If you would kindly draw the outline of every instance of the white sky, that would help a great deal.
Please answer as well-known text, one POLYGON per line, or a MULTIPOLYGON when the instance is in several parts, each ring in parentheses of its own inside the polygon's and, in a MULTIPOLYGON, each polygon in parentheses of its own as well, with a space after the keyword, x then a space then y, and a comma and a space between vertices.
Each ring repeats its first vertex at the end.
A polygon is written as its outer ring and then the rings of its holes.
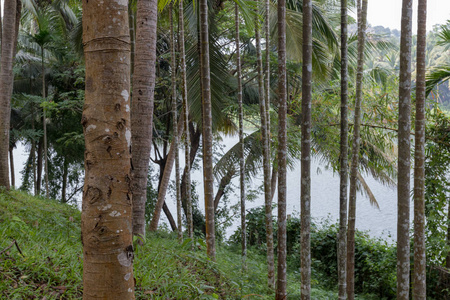
MULTIPOLYGON (((375 26, 379 25, 393 29, 400 29, 402 0, 368 0, 368 21, 370 25, 375 26)), ((448 20, 450 20, 450 0, 427 0, 427 31, 431 30, 435 24, 443 24, 448 20)), ((414 12, 413 15, 413 34, 417 34, 417 0, 414 0, 413 7, 414 12)))

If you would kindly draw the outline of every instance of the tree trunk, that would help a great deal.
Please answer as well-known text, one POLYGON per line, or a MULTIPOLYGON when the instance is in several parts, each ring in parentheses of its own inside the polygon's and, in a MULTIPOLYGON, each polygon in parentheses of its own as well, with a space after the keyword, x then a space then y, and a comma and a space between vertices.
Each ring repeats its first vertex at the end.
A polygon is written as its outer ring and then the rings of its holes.
POLYGON ((263 161, 264 183, 265 211, 266 238, 267 246, 268 283, 268 288, 273 289, 275 284, 274 271, 273 233, 271 195, 270 164, 270 157, 269 138, 267 116, 265 95, 264 76, 261 47, 260 26, 259 18, 257 16, 255 23, 255 35, 257 59, 258 84, 261 127, 261 136, 263 151, 263 161))
POLYGON ((82 119, 86 147, 85 156, 85 179, 82 210, 82 237, 84 261, 83 266, 83 299, 134 299, 132 224, 131 161, 131 138, 129 105, 130 83, 130 47, 127 1, 123 0, 98 2, 83 0, 83 37, 86 68, 86 81, 85 102, 82 119))
POLYGON ((193 222, 192 209, 191 186, 190 171, 191 167, 190 152, 191 143, 190 141, 189 118, 189 106, 187 96, 186 62, 185 49, 185 41, 184 18, 184 3, 180 0, 179 3, 179 34, 180 56, 181 67, 182 87, 182 94, 184 114, 184 121, 185 141, 184 145, 185 149, 185 167, 183 177, 181 184, 181 198, 185 204, 185 211, 187 223, 188 237, 193 240, 193 222), (183 189, 186 191, 183 197, 183 189))
MULTIPOLYGON (((36 141, 32 137, 30 154, 32 171, 34 195, 36 196, 38 194, 37 192, 37 188, 36 179, 37 181, 36 172, 36 141)), ((32 130, 34 133, 35 129, 35 120, 34 103, 31 103, 31 124, 32 130)))
POLYGON ((348 58, 347 56, 348 52, 347 37, 348 39, 347 26, 347 0, 341 0, 341 122, 341 127, 340 131, 341 135, 340 144, 340 212, 339 223, 338 246, 338 277, 339 293, 338 297, 343 300, 347 299, 346 289, 347 289, 346 277, 347 259, 347 222, 348 178, 348 58))
POLYGON ((12 93, 14 77, 12 67, 13 67, 15 38, 16 10, 16 0, 11 0, 9 1, 5 1, 4 6, 3 27, 0 64, 1 64, 0 79, 0 107, 2 108, 0 111, 0 186, 4 186, 7 190, 10 188, 8 158, 9 148, 10 116, 11 104, 10 102, 12 93))
POLYGON ((135 21, 135 17, 133 13, 132 6, 132 2, 134 1, 129 1, 128 6, 128 11, 130 38, 131 49, 130 64, 130 75, 133 81, 134 68, 135 52, 135 45, 136 41, 135 28, 136 23, 135 21))
POLYGON ((36 195, 40 195, 41 191, 42 176, 43 158, 43 140, 42 136, 39 140, 38 145, 37 164, 37 169, 36 188, 36 195))
MULTIPOLYGON (((447 245, 450 246, 450 201, 449 201, 447 217, 447 245)), ((447 254, 446 259, 446 268, 450 269, 450 250, 447 254)))
MULTIPOLYGON (((133 165, 132 174, 133 208, 133 235, 145 237, 145 206, 147 195, 147 190, 148 170, 152 138, 153 109, 155 78, 156 45, 157 35, 157 0, 138 0, 137 4, 135 54, 133 81, 133 88, 131 108, 131 115, 132 161, 133 165)), ((126 108, 129 109, 128 103, 126 108)))
POLYGON ((301 299, 305 300, 310 299, 311 289, 311 269, 310 238, 311 216, 311 95, 312 67, 312 0, 303 0, 303 40, 302 85, 302 117, 301 130, 302 134, 301 139, 301 299))
POLYGON ((425 128, 426 124, 425 111, 425 101, 426 103, 425 88, 426 58, 426 20, 427 0, 419 0, 418 7, 418 23, 417 46, 417 66, 416 89, 416 110, 415 131, 414 186, 414 283, 413 298, 416 300, 426 300, 426 256, 425 233, 425 128))
POLYGON ((9 149, 10 164, 11 180, 11 187, 15 188, 15 176, 14 163, 14 159, 13 152, 14 148, 10 146, 9 149))
MULTIPOLYGON (((165 164, 160 183, 158 193, 157 203, 156 203, 152 219, 149 226, 149 231, 156 231, 157 229, 162 209, 165 202, 165 198, 167 190, 169 185, 170 177, 173 167, 175 160, 175 155, 179 148, 175 148, 175 144, 171 142, 168 155, 165 164)), ((182 135, 183 131, 184 119, 184 114, 182 113, 177 125, 178 135, 182 135)))
POLYGON ((286 257, 286 209, 287 187, 286 164, 287 142, 287 117, 286 72, 286 30, 285 26, 286 16, 286 4, 285 0, 279 0, 277 5, 278 23, 278 104, 278 113, 279 117, 278 134, 278 218, 278 266, 276 294, 276 300, 285 300, 287 296, 286 285, 286 270, 287 266, 286 257))
POLYGON ((364 65, 364 52, 366 35, 367 9, 368 4, 367 0, 358 0, 358 43, 357 66, 357 70, 355 103, 354 124, 354 130, 352 146, 352 151, 350 177, 350 188, 349 207, 347 241, 347 295, 349 300, 353 300, 355 296, 354 291, 355 248, 355 233, 356 211, 356 202, 358 166, 360 143, 361 104, 362 100, 363 69, 364 65))
POLYGON ((215 246, 215 215, 214 210, 213 163, 212 142, 213 144, 212 127, 211 95, 210 86, 209 43, 208 16, 208 9, 207 0, 199 0, 200 18, 200 40, 201 44, 200 51, 201 55, 200 66, 201 70, 202 96, 202 117, 203 141, 202 145, 203 151, 203 171, 205 203, 206 233, 207 254, 214 262, 216 253, 215 246))
POLYGON ((68 175, 68 163, 66 158, 64 158, 63 167, 62 187, 62 192, 61 201, 62 203, 66 203, 67 201, 67 197, 66 195, 68 175))
MULTIPOLYGON (((44 137, 43 135, 44 157, 44 165, 45 179, 46 197, 49 198, 48 172, 48 151, 47 142, 46 111, 46 107, 44 104, 43 113, 43 131, 44 137)), ((42 93, 43 101, 46 102, 46 91, 45 74, 44 53, 44 48, 45 47, 41 46, 41 61, 42 83, 42 93)))
POLYGON ((409 235, 410 221, 410 171, 411 166, 410 159, 410 132, 411 124, 410 120, 411 102, 411 51, 412 29, 412 0, 403 0, 401 26, 400 61, 399 95, 398 144, 398 212, 397 235, 397 300, 405 300, 409 299, 410 280, 410 239, 409 235))
POLYGON ((175 153, 175 178, 176 194, 177 216, 177 228, 178 240, 181 244, 183 239, 182 224, 181 199, 180 188, 180 174, 179 151, 178 152, 179 144, 179 140, 177 127, 177 122, 178 116, 177 116, 176 83, 176 65, 175 42, 175 36, 173 22, 173 3, 170 3, 169 10, 170 35, 171 57, 171 79, 172 97, 171 101, 173 118, 172 119, 173 134, 172 141, 174 148, 178 150, 175 153))

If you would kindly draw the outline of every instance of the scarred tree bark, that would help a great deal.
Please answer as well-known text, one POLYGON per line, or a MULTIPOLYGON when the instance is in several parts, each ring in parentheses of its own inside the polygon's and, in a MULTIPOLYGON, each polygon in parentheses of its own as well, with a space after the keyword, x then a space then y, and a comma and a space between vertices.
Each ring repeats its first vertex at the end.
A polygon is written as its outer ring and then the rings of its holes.
POLYGON ((358 48, 357 67, 356 90, 355 101, 354 124, 354 131, 352 145, 352 151, 350 177, 350 190, 349 205, 348 220, 347 243, 347 295, 349 300, 353 300, 355 296, 354 293, 354 277, 355 255, 355 232, 356 210, 356 200, 358 173, 358 166, 360 143, 361 104, 362 100, 363 69, 364 65, 364 52, 366 36, 367 12, 368 0, 358 0, 358 48))
POLYGON ((199 0, 200 18, 200 39, 201 45, 200 49, 201 57, 200 63, 201 71, 202 111, 202 116, 203 142, 202 146, 203 150, 203 171, 206 227, 206 234, 207 254, 211 259, 215 261, 215 225, 214 202, 213 175, 212 132, 212 126, 211 95, 210 86, 209 43, 208 16, 208 7, 207 0, 199 0))
POLYGON ((132 156, 133 167, 132 174, 133 208, 133 234, 141 237, 145 236, 145 206, 147 195, 147 179, 152 137, 153 109, 155 78, 156 44, 157 36, 156 32, 157 28, 157 0, 138 0, 137 4, 135 52, 133 83, 133 99, 131 106, 132 156))
POLYGON ((82 209, 83 276, 83 299, 134 299, 132 227, 132 196, 130 184, 131 170, 131 141, 129 100, 130 86, 130 45, 128 19, 127 0, 105 1, 95 1, 83 0, 83 37, 86 68, 86 86, 82 122, 85 139, 85 180, 82 209))
POLYGON ((399 104, 398 135, 398 183, 397 187, 398 201, 397 244, 397 300, 409 300, 410 278, 410 239, 409 235, 410 221, 410 170, 411 166, 410 159, 410 132, 411 124, 410 120, 411 104, 411 52, 412 30, 412 0, 403 0, 402 9, 400 52, 399 104))
POLYGON ((347 0, 341 0, 341 122, 341 127, 340 132, 341 136, 340 143, 340 210, 339 225, 338 248, 338 275, 339 293, 338 297, 343 300, 347 298, 346 290, 347 286, 346 282, 347 252, 347 218, 348 172, 348 57, 347 40, 348 36, 347 29, 347 0))
MULTIPOLYGON (((247 257, 247 245, 246 232, 245 189, 245 172, 244 149, 243 114, 243 103, 242 84, 241 59, 240 52, 239 11, 239 7, 237 3, 235 3, 235 27, 236 61, 237 71, 238 93, 239 121, 239 138, 240 150, 239 157, 240 193, 241 217, 241 234, 242 266, 243 270, 247 269, 246 261, 247 257)), ((215 201, 215 206, 218 204, 218 201, 215 201)))
POLYGON ((271 182, 269 136, 265 92, 263 67, 261 46, 260 27, 259 18, 256 18, 255 25, 255 36, 257 59, 258 85, 261 126, 261 136, 263 151, 263 162, 264 184, 265 212, 266 239, 267 249, 268 281, 268 287, 272 289, 274 288, 274 282, 275 278, 274 265, 273 234, 271 195, 271 182))
POLYGON ((287 296, 286 285, 286 217, 287 179, 286 175, 287 131, 287 114, 286 69, 286 29, 285 25, 286 15, 286 4, 285 0, 279 0, 277 5, 278 19, 278 104, 279 126, 278 135, 278 223, 278 249, 277 254, 278 258, 276 296, 276 300, 285 300, 287 296))
POLYGON ((427 0, 419 0, 418 7, 418 23, 417 46, 417 67, 416 90, 416 109, 415 132, 414 185, 414 283, 413 298, 416 300, 426 300, 426 256, 425 233, 425 127, 426 123, 425 112, 425 105, 426 99, 425 92, 426 54, 426 32, 427 0))
POLYGON ((0 63, 1 67, 0 76, 0 130, 0 186, 10 189, 8 160, 9 148, 10 116, 11 105, 10 103, 13 86, 13 73, 12 68, 13 64, 15 39, 16 9, 17 5, 15 0, 8 1, 5 1, 4 5, 3 28, 1 48, 1 58, 0 63))

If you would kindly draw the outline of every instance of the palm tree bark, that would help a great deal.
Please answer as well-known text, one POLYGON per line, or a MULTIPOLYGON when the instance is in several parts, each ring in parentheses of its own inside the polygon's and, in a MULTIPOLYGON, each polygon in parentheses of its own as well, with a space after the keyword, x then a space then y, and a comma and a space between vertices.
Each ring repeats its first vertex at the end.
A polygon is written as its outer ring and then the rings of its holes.
POLYGON ((85 0, 83 4, 83 37, 86 68, 86 86, 82 122, 85 139, 85 179, 81 220, 83 251, 83 299, 134 299, 133 261, 132 222, 132 195, 130 182, 131 174, 131 140, 129 103, 130 85, 130 46, 127 1, 123 0, 98 2, 85 0))
POLYGON ((190 151, 191 144, 190 140, 189 119, 189 107, 187 95, 186 61, 185 48, 185 40, 184 17, 184 2, 180 0, 179 3, 179 39, 181 71, 182 93, 184 116, 184 125, 185 139, 184 143, 185 151, 185 167, 183 177, 184 181, 182 180, 181 198, 184 199, 186 209, 185 210, 187 225, 188 237, 193 240, 193 225, 192 206, 191 187, 190 170, 191 166, 190 151), (183 189, 185 190, 184 197, 183 196, 183 189))
POLYGON ((417 67, 416 90, 416 109, 415 132, 414 184, 414 283, 413 298, 416 300, 426 300, 426 256, 425 233, 425 130, 426 120, 425 116, 426 88, 425 82, 426 64, 426 20, 427 0, 419 0, 418 7, 418 23, 417 46, 417 67))
POLYGON ((258 18, 256 18, 255 25, 255 36, 257 60, 258 86, 260 106, 261 132, 261 138, 263 146, 263 162, 264 184, 265 212, 266 237, 267 249, 268 280, 268 287, 273 290, 274 287, 274 282, 275 278, 274 265, 273 236, 272 211, 271 198, 270 157, 269 140, 267 116, 264 86, 264 77, 261 46, 260 27, 260 23, 258 18))
POLYGON ((247 257, 246 215, 245 206, 246 208, 245 197, 245 175, 244 146, 243 113, 243 105, 242 82, 241 59, 240 50, 239 11, 239 7, 237 3, 235 3, 235 28, 236 60, 237 72, 238 94, 238 102, 239 124, 239 142, 240 146, 239 161, 240 169, 239 167, 240 194, 241 216, 241 234, 242 266, 243 270, 247 269, 246 261, 247 257))
POLYGON ((43 164, 42 166, 43 158, 43 137, 40 137, 38 144, 37 155, 37 167, 36 186, 36 195, 40 195, 41 191, 42 177, 42 170, 43 164))
POLYGON ((356 198, 358 174, 358 166, 360 143, 361 106, 362 100, 363 69, 364 65, 364 52, 366 36, 367 10, 368 4, 368 0, 358 0, 358 43, 357 66, 356 91, 355 99, 354 122, 354 128, 352 146, 351 166, 350 175, 350 188, 347 237, 347 296, 349 300, 353 300, 355 296, 354 289, 355 250, 355 233, 356 211, 356 198))
POLYGON ((199 0, 200 18, 200 41, 201 45, 200 49, 201 59, 200 61, 201 71, 202 110, 203 147, 203 168, 204 190, 205 207, 206 229, 206 234, 207 254, 214 262, 216 253, 215 246, 215 226, 214 201, 213 176, 212 129, 211 93, 210 88, 209 40, 208 19, 208 7, 207 0, 199 0))
POLYGON ((277 254, 278 258, 276 296, 276 300, 283 300, 287 298, 286 283, 286 269, 287 265, 286 258, 286 218, 287 178, 286 174, 287 132, 287 117, 286 72, 286 29, 285 25, 286 17, 286 4, 285 0, 279 0, 277 5, 278 23, 278 104, 279 123, 278 138, 278 214, 277 218, 278 222, 278 249, 277 254))
POLYGON ((1 67, 0 76, 0 107, 2 108, 0 111, 0 186, 4 186, 7 190, 10 188, 8 158, 9 150, 10 115, 11 105, 10 101, 13 88, 13 68, 15 38, 16 10, 16 1, 14 0, 4 2, 3 30, 1 48, 1 58, 0 63, 1 67))
MULTIPOLYGON (((48 174, 48 159, 47 130, 46 111, 46 106, 44 106, 43 111, 43 131, 44 137, 43 135, 44 167, 45 176, 44 178, 45 182, 46 196, 48 199, 49 195, 48 174)), ((45 47, 41 46, 41 61, 42 83, 42 93, 43 101, 46 102, 46 91, 45 74, 44 53, 44 48, 45 47)))
POLYGON ((412 29, 412 0, 403 0, 401 26, 400 57, 399 102, 398 137, 398 187, 397 191, 398 197, 397 247, 397 300, 405 300, 409 299, 410 280, 410 239, 409 235, 410 221, 410 170, 411 166, 410 159, 410 130, 411 124, 410 120, 411 104, 411 51, 412 29))
MULTIPOLYGON (((169 10, 169 14, 171 50, 171 78, 172 98, 171 102, 172 108, 172 114, 173 140, 174 148, 178 150, 179 141, 177 123, 178 116, 177 116, 176 83, 176 66, 175 43, 175 36, 173 22, 173 3, 170 3, 169 10)), ((179 155, 179 151, 175 151, 175 178, 176 194, 177 216, 177 232, 178 240, 181 244, 183 239, 182 226, 181 196, 180 191, 180 170, 179 155)))
POLYGON ((339 299, 347 299, 346 289, 347 289, 346 277, 347 259, 347 218, 348 186, 348 45, 347 40, 348 36, 347 15, 347 0, 341 0, 341 125, 340 132, 341 136, 340 143, 340 211, 339 224, 338 247, 338 271, 339 299))
POLYGON ((152 139, 153 108, 155 79, 155 72, 157 29, 157 0, 138 0, 137 4, 135 52, 133 83, 133 100, 131 104, 132 159, 133 164, 132 177, 133 205, 133 235, 145 237, 145 205, 147 197, 147 190, 148 170, 152 139))
POLYGON ((14 158, 13 153, 14 147, 10 146, 9 149, 10 166, 11 180, 11 187, 15 188, 15 173, 14 162, 14 158))

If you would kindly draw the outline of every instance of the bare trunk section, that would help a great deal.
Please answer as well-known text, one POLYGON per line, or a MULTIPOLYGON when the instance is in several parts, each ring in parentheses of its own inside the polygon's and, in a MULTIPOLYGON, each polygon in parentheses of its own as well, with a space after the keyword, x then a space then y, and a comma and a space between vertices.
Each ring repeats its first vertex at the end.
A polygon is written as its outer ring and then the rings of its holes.
POLYGON ((130 92, 130 41, 129 37, 127 0, 108 1, 100 2, 83 0, 83 37, 86 66, 86 81, 85 102, 82 119, 85 138, 85 183, 84 187, 81 224, 84 262, 83 267, 83 299, 134 299, 132 224, 131 159, 131 142, 129 98, 130 92))
POLYGON ((261 136, 263 151, 263 161, 264 183, 265 211, 266 238, 267 248, 268 281, 268 287, 273 290, 275 283, 274 259, 273 242, 273 233, 271 195, 270 164, 270 160, 269 137, 265 96, 265 92, 263 67, 261 46, 260 27, 260 23, 259 18, 256 18, 255 25, 255 35, 257 59, 258 84, 261 127, 261 136))
POLYGON ((133 88, 131 105, 132 159, 133 166, 132 173, 133 209, 133 235, 145 237, 145 205, 147 197, 147 190, 148 170, 152 139, 153 108, 155 79, 155 72, 157 29, 157 0, 138 0, 137 4, 135 52, 133 82, 133 88))
POLYGON ((346 275, 347 261, 347 218, 348 186, 348 55, 348 47, 347 40, 348 36, 347 27, 347 0, 341 0, 341 122, 340 132, 341 136, 340 143, 340 212, 339 223, 338 246, 338 271, 339 299, 347 299, 346 289, 347 289, 346 275))
POLYGON ((182 223, 181 201, 180 186, 180 172, 179 153, 178 149, 179 141, 177 123, 178 115, 177 117, 176 82, 176 65, 175 42, 175 37, 173 21, 173 3, 170 3, 169 10, 170 33, 171 53, 171 79, 172 97, 171 102, 173 115, 172 120, 173 133, 172 142, 174 144, 174 148, 178 150, 175 153, 175 179, 176 193, 177 215, 177 230, 178 240, 181 244, 183 240, 182 223))
POLYGON ((347 296, 349 300, 353 300, 355 296, 354 289, 355 250, 355 237, 356 207, 358 171, 358 166, 360 143, 361 106, 362 98, 363 71, 364 63, 364 52, 366 36, 367 10, 368 3, 367 0, 358 0, 358 44, 356 88, 354 118, 354 131, 352 145, 351 167, 350 174, 350 191, 349 204, 348 221, 347 244, 347 296))
POLYGON ((303 41, 302 74, 302 98, 301 149, 301 300, 311 299, 311 261, 310 238, 311 216, 311 102, 312 92, 311 88, 312 76, 312 0, 303 0, 303 41))
POLYGON ((410 280, 410 239, 409 235, 410 221, 410 173, 411 169, 410 154, 410 133, 411 123, 410 119, 411 107, 411 52, 412 30, 412 0, 403 0, 401 26, 400 57, 399 101, 398 140, 398 183, 397 187, 398 197, 397 247, 397 300, 405 300, 409 299, 410 280))
POLYGON ((240 21, 239 16, 239 7, 237 3, 235 3, 235 30, 236 58, 237 74, 238 90, 239 134, 239 139, 240 151, 239 155, 240 193, 241 217, 241 241, 242 269, 245 270, 247 269, 247 246, 246 223, 246 209, 245 170, 244 151, 245 147, 244 142, 244 126, 243 122, 244 118, 243 105, 242 80, 241 60, 240 49, 240 36, 239 25, 240 21))
POLYGON ((278 91, 279 94, 278 99, 279 104, 278 109, 279 118, 278 143, 278 232, 278 249, 277 254, 278 258, 276 296, 276 300, 285 300, 287 296, 286 283, 286 270, 287 266, 286 255, 286 209, 287 187, 286 167, 287 141, 287 115, 286 70, 286 11, 286 4, 285 0, 279 0, 277 5, 278 23, 278 91))
MULTIPOLYGON (((36 142, 33 137, 31 143, 30 158, 32 162, 31 162, 33 181, 33 185, 34 193, 35 197, 38 193, 37 191, 36 174, 36 142)), ((35 129, 35 118, 34 103, 31 103, 31 124, 32 130, 34 133, 35 129)))
POLYGON ((200 18, 200 25, 201 59, 200 63, 201 69, 202 112, 203 147, 203 171, 205 203, 206 233, 207 254, 214 262, 216 253, 215 246, 215 215, 214 211, 213 162, 212 144, 213 140, 212 131, 212 115, 210 83, 209 46, 208 13, 208 9, 207 0, 199 0, 200 18))
MULTIPOLYGON (((156 231, 157 229, 162 209, 165 204, 165 198, 166 194, 169 184, 171 173, 174 165, 176 153, 179 150, 176 148, 174 143, 171 143, 168 154, 167 159, 165 163, 163 174, 160 183, 158 193, 157 203, 156 203, 152 219, 149 226, 149 231, 156 231)), ((183 131, 184 121, 184 113, 182 113, 177 125, 178 135, 182 135, 183 131)), ((177 137, 180 138, 180 136, 177 137)))
POLYGON ((13 152, 14 148, 10 146, 9 149, 10 166, 11 180, 11 187, 14 188, 15 186, 15 176, 14 159, 13 152))
MULTIPOLYGON (((43 132, 44 136, 43 137, 44 165, 45 179, 44 177, 45 183, 46 195, 47 199, 49 196, 49 192, 48 171, 48 160, 47 131, 46 106, 44 106, 43 111, 43 132)), ((46 91, 45 74, 44 53, 44 48, 45 47, 41 46, 41 61, 42 83, 42 93, 43 101, 46 102, 46 91)))
POLYGON ((426 256, 425 233, 425 128, 426 124, 425 109, 426 97, 425 93, 426 53, 426 32, 427 0, 419 0, 418 7, 418 23, 417 46, 417 67, 416 90, 416 110, 415 131, 414 186, 414 283, 413 298, 416 300, 426 300, 426 256))
POLYGON ((193 224, 192 207, 191 186, 190 171, 191 167, 190 150, 191 144, 190 140, 189 119, 189 106, 187 96, 186 62, 185 49, 185 40, 184 17, 184 3, 180 0, 179 3, 179 35, 180 55, 182 86, 182 94, 184 114, 184 121, 185 141, 184 145, 185 149, 185 166, 182 183, 181 196, 185 203, 186 208, 185 211, 187 223, 188 238, 193 239, 193 224), (186 191, 183 198, 183 188, 186 191))
POLYGON ((43 158, 43 139, 42 136, 39 140, 38 144, 37 163, 37 172, 36 185, 36 189, 37 195, 40 195, 41 191, 42 176, 43 158))
POLYGON ((4 187, 8 190, 10 188, 8 160, 9 148, 10 118, 11 103, 10 102, 13 86, 13 69, 12 71, 14 56, 16 13, 16 0, 11 0, 9 1, 5 1, 4 5, 3 28, 0 63, 1 67, 0 76, 0 107, 2 108, 0 111, 0 186, 4 187))
POLYGON ((61 201, 62 203, 66 203, 67 201, 66 191, 67 187, 68 173, 68 163, 66 158, 64 158, 63 169, 62 188, 61 193, 62 191, 61 201))

